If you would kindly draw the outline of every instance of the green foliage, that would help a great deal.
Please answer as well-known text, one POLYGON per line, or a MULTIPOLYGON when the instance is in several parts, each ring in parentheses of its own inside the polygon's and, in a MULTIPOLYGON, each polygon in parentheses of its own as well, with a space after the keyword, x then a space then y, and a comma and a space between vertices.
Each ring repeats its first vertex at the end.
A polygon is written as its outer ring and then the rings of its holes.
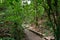
POLYGON ((45 24, 47 27, 48 25, 50 29, 52 26, 53 26, 51 22, 46 22, 45 24))
MULTIPOLYGON (((56 17, 56 11, 58 11, 60 13, 60 0, 58 0, 58 8, 56 8, 56 4, 55 3, 56 0, 51 0, 51 3, 49 7, 49 3, 48 3, 48 0, 31 0, 31 4, 30 5, 26 4, 26 5, 22 5, 22 0, 0 0, 0 18, 1 20, 0 21, 10 21, 14 23, 17 23, 17 24, 14 24, 12 25, 13 27, 11 28, 11 33, 14 34, 17 37, 17 40, 20 40, 21 39, 22 40, 22 38, 24 34, 22 25, 25 21, 26 23, 31 23, 36 21, 36 23, 38 23, 38 20, 35 19, 40 19, 46 13, 48 13, 46 15, 48 14, 49 15, 48 17, 50 17, 51 18, 52 15, 52 20, 56 21, 54 20, 54 18, 53 18, 54 16, 53 16, 53 12, 56 17), (50 6, 52 7, 50 8, 50 6), (36 18, 36 17, 38 17, 36 18), (12 30, 14 30, 12 31, 12 30), (50 8, 50 9, 49 9, 50 8), (16 35, 15 34, 16 34, 16 35), (18 37, 19 36, 19 37, 18 37)), ((45 25, 49 26, 49 28, 53 27, 53 25, 52 22, 49 22, 49 20, 48 19, 45 19, 48 20, 48 22, 45 23, 45 25)), ((59 18, 56 19, 60 19, 60 15, 59 18)), ((6 25, 6 26, 8 26, 6 25)), ((49 1, 50 2, 50 1, 49 1)))
POLYGON ((44 8, 42 6, 38 6, 38 8, 39 14, 38 12, 39 16, 42 16, 44 13, 44 8))
MULTIPOLYGON (((11 23, 9 27, 11 28, 10 33, 14 35, 13 37, 16 36, 17 40, 22 40, 23 38, 24 32, 23 31, 23 27, 21 26, 23 22, 23 16, 22 15, 24 14, 21 13, 22 11, 22 7, 20 3, 22 1, 18 0, 6 0, 5 4, 0 4, 0 9, 1 7, 4 8, 6 3, 6 7, 7 9, 6 10, 2 9, 5 11, 1 11, 0 15, 1 13, 0 17, 1 15, 3 17, 4 15, 4 18, 0 18, 4 20, 2 21, 10 21, 14 23, 16 22, 17 24, 15 28, 15 24, 11 26, 11 23), (5 14, 2 15, 3 12, 5 14), (16 30, 15 31, 15 29, 16 29, 16 30), (16 34, 15 35, 15 33, 16 33, 16 34), (20 11, 20 10, 21 10, 21 11, 20 11)), ((6 27, 8 26, 7 24, 6 27)))

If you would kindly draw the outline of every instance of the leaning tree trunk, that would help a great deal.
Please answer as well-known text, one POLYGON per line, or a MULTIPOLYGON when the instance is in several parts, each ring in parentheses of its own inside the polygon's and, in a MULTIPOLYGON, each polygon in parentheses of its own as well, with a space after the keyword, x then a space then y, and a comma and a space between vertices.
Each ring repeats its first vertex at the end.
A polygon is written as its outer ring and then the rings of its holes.
POLYGON ((57 9, 55 9, 57 20, 56 32, 56 40, 60 40, 60 23, 59 16, 60 18, 58 11, 58 0, 54 0, 55 2, 55 8, 57 9))
POLYGON ((47 0, 47 3, 49 7, 48 11, 49 9, 48 14, 48 16, 50 20, 50 16, 51 12, 49 11, 53 11, 52 14, 54 23, 53 24, 53 28, 54 32, 55 40, 60 40, 60 28, 59 25, 60 27, 59 23, 60 25, 59 16, 60 18, 58 11, 58 0, 54 0, 54 4, 55 9, 53 9, 53 7, 50 6, 53 5, 52 3, 51 5, 51 1, 53 0, 48 1, 50 0, 47 0), (51 8, 52 8, 52 9, 51 9, 51 8))

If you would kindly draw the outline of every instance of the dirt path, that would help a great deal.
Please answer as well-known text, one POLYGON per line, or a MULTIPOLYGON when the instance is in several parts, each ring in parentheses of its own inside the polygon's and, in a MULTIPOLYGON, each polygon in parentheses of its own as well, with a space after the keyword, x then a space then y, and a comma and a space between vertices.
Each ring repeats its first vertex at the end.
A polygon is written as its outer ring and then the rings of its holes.
POLYGON ((37 35, 30 31, 26 29, 25 28, 25 33, 27 36, 28 40, 44 40, 41 38, 37 35))

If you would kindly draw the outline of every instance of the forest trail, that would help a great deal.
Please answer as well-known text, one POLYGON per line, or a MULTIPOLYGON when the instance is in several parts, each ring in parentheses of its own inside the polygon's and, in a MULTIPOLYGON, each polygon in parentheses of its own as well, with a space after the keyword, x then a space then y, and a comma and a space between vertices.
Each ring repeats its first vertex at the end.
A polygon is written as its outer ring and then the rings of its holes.
POLYGON ((30 31, 26 29, 24 31, 27 36, 28 39, 26 40, 42 40, 44 39, 30 31))

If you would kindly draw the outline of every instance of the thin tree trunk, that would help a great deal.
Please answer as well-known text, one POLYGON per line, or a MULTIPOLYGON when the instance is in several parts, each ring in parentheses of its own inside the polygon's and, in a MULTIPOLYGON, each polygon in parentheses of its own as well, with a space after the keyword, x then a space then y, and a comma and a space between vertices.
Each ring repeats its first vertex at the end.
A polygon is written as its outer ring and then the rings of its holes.
POLYGON ((37 9, 38 5, 37 1, 39 0, 34 0, 34 2, 35 6, 34 4, 35 10, 35 22, 36 28, 39 28, 38 19, 38 15, 39 11, 38 13, 38 7, 37 9))

